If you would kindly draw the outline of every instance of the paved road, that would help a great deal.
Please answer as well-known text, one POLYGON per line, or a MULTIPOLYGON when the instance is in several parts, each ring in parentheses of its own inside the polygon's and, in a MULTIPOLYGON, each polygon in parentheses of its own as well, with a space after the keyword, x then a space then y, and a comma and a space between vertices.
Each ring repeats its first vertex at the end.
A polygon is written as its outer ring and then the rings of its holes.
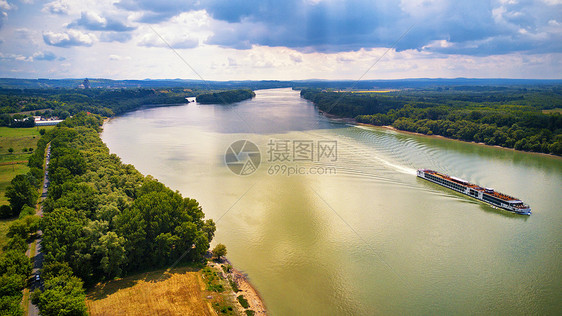
MULTIPOLYGON (((42 281, 40 278, 40 270, 43 264, 43 256, 41 242, 42 231, 39 229, 38 234, 39 238, 37 240, 35 255, 34 254, 33 261, 34 263, 32 273, 33 280, 30 286, 30 293, 34 291, 36 288, 40 288, 42 285, 42 281)), ((50 143, 47 148, 46 167, 45 166, 44 182, 43 180, 44 185, 42 191, 41 198, 41 202, 46 198, 49 183, 48 176, 48 167, 50 160, 50 143)), ((29 299, 28 316, 40 316, 39 312, 38 307, 31 302, 31 299, 29 299)), ((37 215, 43 217, 43 207, 41 203, 40 206, 37 211, 37 215)))

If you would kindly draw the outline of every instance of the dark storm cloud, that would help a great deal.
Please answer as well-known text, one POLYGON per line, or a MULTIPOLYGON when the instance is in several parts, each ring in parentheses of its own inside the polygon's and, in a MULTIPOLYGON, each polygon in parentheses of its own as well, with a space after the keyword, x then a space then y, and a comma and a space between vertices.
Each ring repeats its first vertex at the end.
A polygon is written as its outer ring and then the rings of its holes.
POLYGON ((493 1, 483 0, 461 1, 429 0, 385 0, 381 1, 363 0, 337 1, 288 0, 284 1, 262 0, 216 0, 195 2, 187 1, 171 1, 123 0, 115 5, 128 10, 142 12, 141 22, 157 23, 186 11, 205 9, 215 21, 213 28, 214 35, 206 41, 210 44, 239 49, 248 49, 253 45, 284 46, 304 51, 323 51, 330 52, 347 51, 375 47, 389 47, 413 24, 412 30, 396 45, 397 50, 414 49, 444 53, 478 55, 500 54, 520 51, 539 52, 560 52, 561 31, 548 25, 562 22, 562 5, 549 5, 541 1, 493 1), (446 45, 435 45, 440 41, 445 41, 446 45))

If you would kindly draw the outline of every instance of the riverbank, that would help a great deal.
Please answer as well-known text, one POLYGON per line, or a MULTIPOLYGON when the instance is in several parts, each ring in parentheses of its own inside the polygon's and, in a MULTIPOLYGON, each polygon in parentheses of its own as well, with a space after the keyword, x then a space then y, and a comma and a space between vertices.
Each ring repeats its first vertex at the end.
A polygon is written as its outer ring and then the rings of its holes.
POLYGON ((457 141, 465 143, 468 143, 481 146, 497 148, 499 149, 512 151, 543 156, 550 157, 562 160, 562 157, 551 154, 535 152, 517 150, 513 148, 499 146, 497 145, 489 145, 481 142, 467 141, 462 140, 453 138, 449 138, 441 135, 429 135, 420 133, 401 130, 397 129, 392 126, 378 126, 370 124, 362 123, 355 123, 355 125, 360 126, 373 127, 380 128, 393 131, 404 134, 420 136, 432 138, 439 138, 448 140, 453 141, 457 141))
POLYGON ((232 263, 228 259, 224 259, 221 263, 213 262, 211 265, 221 272, 224 279, 234 282, 238 291, 233 288, 233 294, 237 297, 241 295, 245 298, 248 303, 249 307, 245 308, 239 303, 239 310, 242 315, 246 314, 245 310, 248 309, 254 311, 255 315, 267 315, 267 310, 264 302, 258 291, 251 283, 248 278, 248 275, 233 267, 232 263), (229 265, 230 269, 226 270, 221 267, 229 265))
POLYGON ((453 141, 458 141, 477 145, 497 148, 505 150, 515 151, 525 153, 533 154, 542 156, 551 157, 562 160, 562 157, 556 155, 544 153, 525 151, 519 150, 512 148, 495 145, 489 145, 481 142, 467 141, 459 139, 451 138, 440 135, 430 135, 414 132, 401 130, 389 125, 381 126, 370 124, 357 122, 355 119, 351 118, 342 117, 327 113, 321 110, 318 110, 322 115, 335 122, 349 124, 359 126, 372 127, 384 129, 406 134, 434 138, 438 138, 445 139, 453 141))

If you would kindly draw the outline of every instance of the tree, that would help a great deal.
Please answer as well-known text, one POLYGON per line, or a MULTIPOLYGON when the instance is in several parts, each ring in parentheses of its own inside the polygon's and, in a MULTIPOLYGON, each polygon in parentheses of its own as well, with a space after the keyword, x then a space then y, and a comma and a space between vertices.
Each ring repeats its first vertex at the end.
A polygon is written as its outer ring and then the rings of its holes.
POLYGON ((47 131, 43 128, 42 127, 39 131, 40 135, 44 135, 46 132, 47 131))
POLYGON ((87 315, 87 309, 85 303, 85 293, 82 285, 82 281, 77 277, 65 275, 61 275, 45 281, 44 290, 39 296, 37 300, 39 309, 41 315, 45 316, 58 315, 56 316, 71 315, 87 315))
POLYGON ((227 254, 227 250, 225 245, 220 243, 215 246, 215 247, 212 251, 213 255, 219 259, 220 259, 220 257, 224 256, 227 254))
POLYGON ((2 256, 0 259, 0 275, 7 274, 16 274, 26 276, 31 272, 32 268, 31 262, 29 258, 22 252, 15 250, 8 250, 2 254, 2 256))
POLYGON ((10 203, 12 210, 12 215, 18 215, 24 205, 29 205, 27 206, 33 207, 38 197, 38 192, 34 185, 35 179, 28 175, 17 175, 11 182, 6 191, 5 195, 8 199, 10 203))
POLYGON ((1 205, 0 208, 0 218, 7 218, 12 217, 12 207, 11 209, 10 205, 1 205))
POLYGON ((126 263, 127 258, 124 246, 126 240, 122 237, 120 237, 114 232, 110 231, 99 238, 99 244, 95 248, 95 255, 101 255, 100 267, 109 279, 110 278, 116 276, 120 276, 121 272, 121 266, 126 263))
POLYGON ((0 313, 1 315, 12 316, 19 316, 23 314, 23 311, 21 307, 21 292, 20 295, 8 296, 0 296, 0 313))
POLYGON ((44 280, 52 279, 53 278, 59 276, 72 276, 73 274, 72 270, 68 264, 67 262, 58 262, 54 261, 56 262, 49 263, 44 266, 41 271, 41 274, 44 280))
POLYGON ((15 152, 14 151, 14 150, 11 146, 9 149, 8 147, 8 152, 11 153, 15 152))

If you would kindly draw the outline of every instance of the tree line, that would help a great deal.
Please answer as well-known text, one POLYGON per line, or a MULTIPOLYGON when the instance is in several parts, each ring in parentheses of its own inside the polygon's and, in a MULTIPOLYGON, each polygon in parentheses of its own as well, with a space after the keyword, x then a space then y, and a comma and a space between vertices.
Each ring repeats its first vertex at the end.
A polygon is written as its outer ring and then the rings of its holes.
MULTIPOLYGON (((82 315, 86 313, 84 287, 146 269, 165 267, 176 262, 197 262, 202 261, 217 228, 211 219, 205 220, 203 210, 196 200, 184 197, 151 177, 142 175, 131 165, 123 164, 116 155, 112 154, 98 136, 103 121, 100 116, 81 112, 59 124, 56 128, 43 135, 38 144, 37 158, 50 141, 51 147, 49 170, 50 185, 47 198, 43 202, 43 217, 39 224, 43 234, 42 245, 44 257, 43 290, 33 294, 33 299, 38 305, 42 315, 59 315, 62 309, 68 314, 82 315)), ((32 171, 25 177, 12 182, 26 182, 13 188, 19 198, 10 200, 12 210, 24 209, 35 196, 29 197, 31 187, 37 188, 35 181, 43 175, 42 162, 34 156, 28 161, 32 171)), ((28 275, 27 269, 22 274, 28 275)))
POLYGON ((231 90, 219 92, 207 93, 201 94, 196 97, 197 102, 203 104, 228 104, 238 102, 255 97, 255 93, 249 89, 238 89, 236 90, 231 90))
POLYGON ((483 143, 521 150, 562 155, 562 115, 558 113, 543 113, 544 109, 562 108, 562 94, 560 89, 537 89, 530 91, 496 89, 483 91, 465 88, 464 90, 454 89, 449 90, 405 91, 384 94, 366 93, 350 93, 332 92, 315 89, 301 90, 301 96, 315 103, 319 109, 335 115, 353 117, 359 122, 382 126, 390 125, 398 129, 430 135, 441 135, 450 138, 483 143))
POLYGON ((7 114, 29 111, 49 111, 52 116, 56 116, 62 119, 83 111, 102 115, 107 117, 120 114, 137 109, 145 105, 186 103, 185 98, 202 93, 196 90, 179 88, 167 89, 152 89, 138 88, 116 89, 50 89, 0 89, 0 122, 4 121, 7 114))
POLYGON ((48 141, 45 137, 38 141, 37 148, 30 158, 28 163, 30 170, 27 174, 19 175, 13 178, 5 193, 11 205, 1 205, 0 210, 0 218, 7 218, 18 217, 18 219, 11 223, 7 232, 8 241, 0 257, 0 315, 20 315, 24 312, 21 307, 23 289, 27 286, 32 267, 31 261, 26 254, 29 242, 36 238, 36 233, 40 225, 40 218, 35 215, 35 207, 39 196, 38 192, 43 174, 43 159, 48 141))

